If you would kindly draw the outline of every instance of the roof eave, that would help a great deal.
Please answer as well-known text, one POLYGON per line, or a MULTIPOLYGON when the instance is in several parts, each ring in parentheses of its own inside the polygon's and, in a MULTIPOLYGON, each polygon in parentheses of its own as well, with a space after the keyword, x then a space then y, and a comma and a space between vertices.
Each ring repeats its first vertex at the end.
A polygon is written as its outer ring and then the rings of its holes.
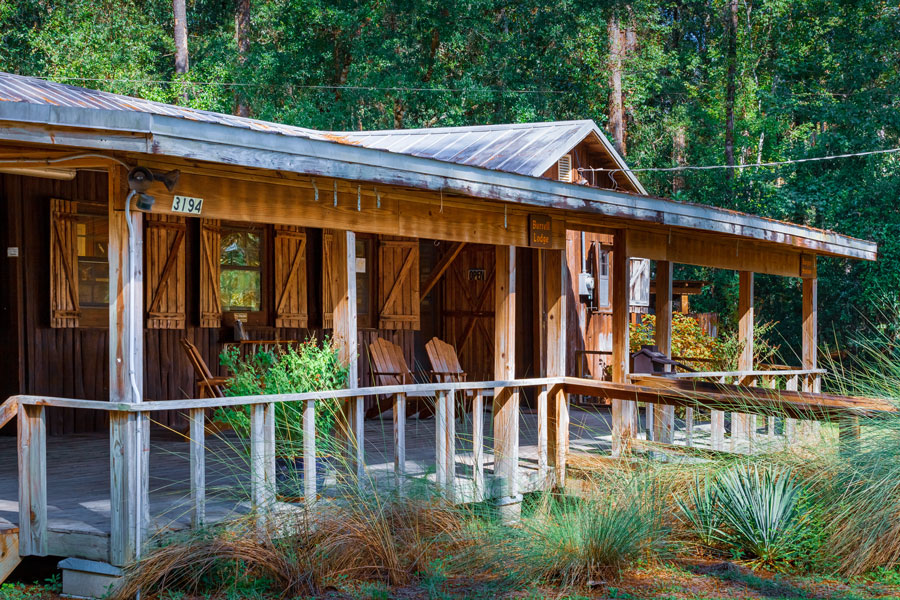
POLYGON ((564 183, 498 171, 325 141, 142 113, 0 102, 0 139, 171 156, 244 166, 451 192, 512 203, 643 221, 667 226, 691 228, 797 247, 810 252, 870 260, 877 258, 876 244, 833 233, 720 209, 564 183))

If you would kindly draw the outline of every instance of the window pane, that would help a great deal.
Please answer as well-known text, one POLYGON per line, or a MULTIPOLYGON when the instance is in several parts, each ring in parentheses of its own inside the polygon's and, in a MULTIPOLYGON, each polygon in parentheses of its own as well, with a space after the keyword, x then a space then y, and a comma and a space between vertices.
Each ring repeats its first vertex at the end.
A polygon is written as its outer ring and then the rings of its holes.
POLYGON ((230 269, 222 268, 220 275, 220 290, 223 311, 259 311, 261 307, 261 273, 257 270, 230 269))
POLYGON ((104 215, 78 214, 76 225, 76 237, 78 256, 78 274, 79 304, 83 307, 107 307, 109 295, 108 272, 108 217, 104 215))
POLYGON ((233 230, 223 232, 221 240, 221 265, 226 266, 260 267, 260 259, 261 237, 259 231, 233 230))
POLYGON ((220 291, 223 310, 252 312, 261 310, 262 298, 261 288, 262 284, 261 267, 262 232, 257 229, 233 229, 223 228, 220 249, 220 291))

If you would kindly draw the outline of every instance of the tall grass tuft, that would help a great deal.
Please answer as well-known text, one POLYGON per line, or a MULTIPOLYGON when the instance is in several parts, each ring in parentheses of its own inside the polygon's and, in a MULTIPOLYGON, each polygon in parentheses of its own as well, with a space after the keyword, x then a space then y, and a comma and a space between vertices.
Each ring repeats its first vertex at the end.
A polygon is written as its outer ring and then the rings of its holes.
POLYGON ((546 581, 564 586, 578 586, 617 578, 625 565, 641 559, 657 558, 667 548, 669 531, 664 518, 662 489, 650 478, 632 473, 605 474, 592 492, 583 497, 543 495, 517 529, 489 530, 490 539, 480 549, 481 555, 476 558, 486 563, 501 565, 507 574, 524 582, 546 581), (485 552, 493 554, 496 558, 482 556, 485 552))

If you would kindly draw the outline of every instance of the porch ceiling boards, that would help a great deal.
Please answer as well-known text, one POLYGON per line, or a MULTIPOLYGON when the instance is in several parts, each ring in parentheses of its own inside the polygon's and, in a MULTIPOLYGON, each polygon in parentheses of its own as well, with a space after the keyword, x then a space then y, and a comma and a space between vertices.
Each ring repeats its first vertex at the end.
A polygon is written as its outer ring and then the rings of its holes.
POLYGON ((362 139, 346 139, 347 134, 336 134, 173 106, 0 72, 0 141, 35 143, 101 151, 115 151, 186 158, 233 165, 400 186, 500 201, 542 209, 556 209, 580 214, 580 221, 596 219, 599 226, 609 217, 658 227, 705 231, 788 246, 800 251, 870 260, 877 258, 877 244, 830 232, 713 207, 681 203, 665 199, 582 186, 467 164, 364 147, 362 139))

